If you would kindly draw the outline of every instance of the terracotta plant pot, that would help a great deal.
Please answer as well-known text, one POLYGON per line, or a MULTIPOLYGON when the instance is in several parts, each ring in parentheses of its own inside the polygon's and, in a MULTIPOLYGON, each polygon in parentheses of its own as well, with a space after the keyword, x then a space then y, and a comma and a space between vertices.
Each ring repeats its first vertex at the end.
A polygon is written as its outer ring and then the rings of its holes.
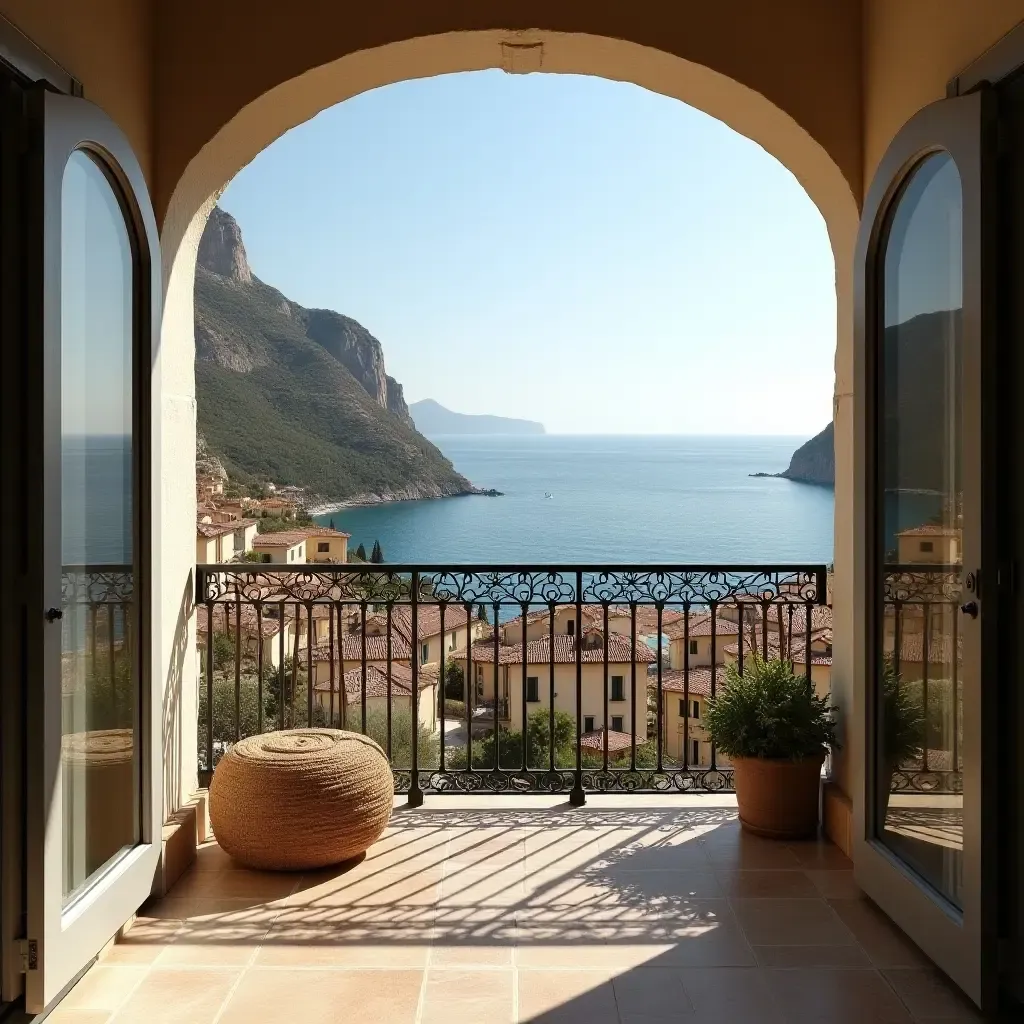
POLYGON ((734 778, 740 822, 743 828, 753 833, 771 838, 788 839, 804 838, 816 834, 819 818, 819 790, 821 769, 825 756, 823 752, 799 761, 753 758, 733 758, 734 778))

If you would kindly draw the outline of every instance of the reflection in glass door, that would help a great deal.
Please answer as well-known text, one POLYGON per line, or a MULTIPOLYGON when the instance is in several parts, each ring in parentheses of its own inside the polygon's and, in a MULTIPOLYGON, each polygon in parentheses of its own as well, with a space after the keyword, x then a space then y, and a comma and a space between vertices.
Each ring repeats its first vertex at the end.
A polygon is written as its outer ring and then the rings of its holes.
POLYGON ((883 250, 882 321, 878 344, 877 551, 878 574, 876 696, 877 707, 875 837, 954 906, 962 906, 963 863, 962 728, 962 617, 963 561, 962 190, 956 164, 947 154, 937 153, 925 158, 909 177, 891 211, 883 250))
POLYGON ((107 863, 140 841, 140 766, 138 732, 139 688, 135 564, 133 420, 134 264, 131 242, 121 205, 105 172, 91 156, 80 150, 72 153, 64 172, 62 192, 61 279, 61 523, 62 533, 61 686, 64 903, 70 902, 107 863))

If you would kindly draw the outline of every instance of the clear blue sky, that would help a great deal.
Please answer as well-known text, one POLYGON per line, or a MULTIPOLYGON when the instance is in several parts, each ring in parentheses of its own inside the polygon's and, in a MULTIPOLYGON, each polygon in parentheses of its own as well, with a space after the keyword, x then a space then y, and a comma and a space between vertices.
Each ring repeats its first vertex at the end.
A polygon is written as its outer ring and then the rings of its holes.
POLYGON ((303 305, 332 308, 356 318, 382 341, 388 370, 404 385, 408 401, 430 397, 457 411, 540 419, 552 433, 814 434, 830 420, 834 377, 835 317, 834 266, 824 221, 793 175, 757 145, 693 108, 630 85, 583 77, 487 71, 398 84, 353 98, 284 135, 235 177, 221 203, 240 223, 254 273, 303 305))

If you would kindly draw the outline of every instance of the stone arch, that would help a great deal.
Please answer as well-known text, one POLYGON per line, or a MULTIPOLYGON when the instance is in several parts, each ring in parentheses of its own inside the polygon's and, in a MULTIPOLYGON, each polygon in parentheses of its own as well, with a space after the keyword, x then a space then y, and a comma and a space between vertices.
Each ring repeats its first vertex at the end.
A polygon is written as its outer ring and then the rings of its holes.
MULTIPOLYGON (((164 313, 154 399, 160 402, 162 418, 174 418, 173 446, 157 452, 163 475, 165 507, 170 513, 175 506, 192 495, 194 470, 194 373, 193 290, 198 242, 215 199, 235 174, 278 137, 325 109, 361 93, 393 83, 449 73, 493 69, 588 75, 627 82, 679 100, 721 121, 768 151, 795 175, 825 220, 835 262, 837 309, 835 413, 837 464, 835 553, 837 574, 833 597, 837 626, 833 681, 840 705, 853 706, 853 545, 852 508, 853 256, 859 217, 859 155, 841 168, 828 149, 791 115, 762 94, 723 73, 668 52, 620 39, 572 32, 480 30, 423 36, 356 51, 283 81, 240 107, 188 162, 177 181, 158 192, 164 274, 164 313), (192 437, 186 428, 191 411, 192 437)), ((165 542, 161 555, 164 571, 179 564, 183 575, 191 571, 195 545, 181 536, 173 550, 165 542)), ((183 722, 188 722, 191 709, 183 709, 183 722)), ((190 520, 184 507, 177 513, 190 520)))

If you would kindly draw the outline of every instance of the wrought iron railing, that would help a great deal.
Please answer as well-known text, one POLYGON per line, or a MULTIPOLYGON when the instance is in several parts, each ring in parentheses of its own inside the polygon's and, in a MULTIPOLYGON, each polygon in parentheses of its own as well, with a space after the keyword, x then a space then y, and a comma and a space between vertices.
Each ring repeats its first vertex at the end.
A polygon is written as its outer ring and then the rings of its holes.
MULTIPOLYGON (((964 574, 961 565, 909 563, 885 565, 883 581, 882 655, 891 665, 899 686, 908 689, 913 700, 919 702, 923 721, 921 753, 897 766, 892 776, 892 791, 904 793, 939 793, 954 794, 962 792, 962 666, 961 625, 964 574)), ((884 725, 879 733, 885 737, 884 725)))
POLYGON ((396 792, 406 792, 412 806, 430 793, 566 793, 579 805, 587 792, 721 791, 732 789, 732 769, 690 720, 695 703, 715 694, 727 643, 740 637, 734 657, 740 672, 752 649, 768 655, 784 651, 810 680, 813 642, 826 596, 826 566, 374 566, 345 566, 197 565, 200 675, 199 768, 204 784, 223 751, 245 734, 308 724, 349 728, 375 736, 392 761, 396 792), (689 657, 691 632, 706 641, 712 671, 702 669, 689 657), (666 628, 680 645, 681 659, 669 651, 666 628))

